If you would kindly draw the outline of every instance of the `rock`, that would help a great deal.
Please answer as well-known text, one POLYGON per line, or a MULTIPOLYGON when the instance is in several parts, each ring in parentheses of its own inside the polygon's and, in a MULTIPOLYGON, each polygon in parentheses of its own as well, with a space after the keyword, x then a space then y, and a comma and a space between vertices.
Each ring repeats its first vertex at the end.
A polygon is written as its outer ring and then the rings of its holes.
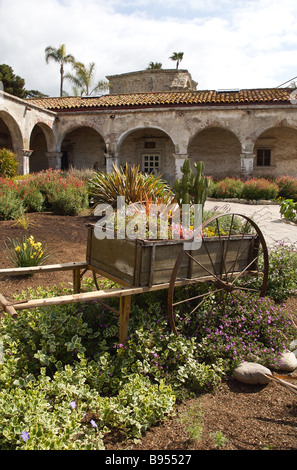
POLYGON ((280 364, 277 365, 278 370, 292 372, 290 371, 294 371, 297 367, 297 359, 294 353, 289 351, 288 352, 282 353, 282 355, 280 357, 280 364))
POLYGON ((234 369, 233 376, 239 381, 248 384, 267 384, 270 380, 263 374, 272 375, 270 370, 260 364, 248 362, 244 362, 234 369))

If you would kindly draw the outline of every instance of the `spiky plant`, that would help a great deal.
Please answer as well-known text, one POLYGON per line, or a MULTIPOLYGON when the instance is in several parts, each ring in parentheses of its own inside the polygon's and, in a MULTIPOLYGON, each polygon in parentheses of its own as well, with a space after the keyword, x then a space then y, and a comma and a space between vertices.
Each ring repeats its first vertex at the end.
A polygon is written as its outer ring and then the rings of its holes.
POLYGON ((113 165, 112 171, 108 173, 102 171, 95 173, 94 177, 89 182, 89 192, 95 204, 106 203, 116 208, 118 196, 125 197, 125 203, 129 205, 133 203, 145 203, 145 202, 170 204, 173 198, 173 195, 167 183, 159 177, 157 177, 152 174, 144 174, 139 171, 139 166, 126 164, 124 168, 113 165))

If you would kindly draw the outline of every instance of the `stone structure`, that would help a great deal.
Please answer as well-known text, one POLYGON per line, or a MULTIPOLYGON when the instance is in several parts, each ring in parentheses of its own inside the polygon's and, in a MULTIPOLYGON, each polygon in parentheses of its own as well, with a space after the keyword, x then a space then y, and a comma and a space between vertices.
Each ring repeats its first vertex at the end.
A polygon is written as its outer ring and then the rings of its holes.
POLYGON ((113 94, 132 93, 155 92, 178 91, 196 91, 197 83, 193 81, 191 76, 187 70, 165 69, 148 69, 143 71, 134 72, 118 75, 109 76, 105 77, 110 81, 110 93, 113 94))
POLYGON ((159 173, 171 183, 180 175, 180 169, 187 156, 193 162, 201 160, 205 161, 205 173, 214 177, 235 176, 262 176, 289 174, 297 177, 297 106, 292 97, 292 89, 265 89, 206 91, 192 90, 197 86, 186 70, 151 70, 109 77, 113 81, 112 94, 98 97, 70 97, 22 100, 0 91, 0 147, 10 148, 19 155, 21 174, 48 168, 67 168, 71 166, 79 168, 96 168, 109 171, 114 163, 123 166, 126 162, 138 164, 142 171, 159 173), (142 76, 141 89, 136 81, 142 76))

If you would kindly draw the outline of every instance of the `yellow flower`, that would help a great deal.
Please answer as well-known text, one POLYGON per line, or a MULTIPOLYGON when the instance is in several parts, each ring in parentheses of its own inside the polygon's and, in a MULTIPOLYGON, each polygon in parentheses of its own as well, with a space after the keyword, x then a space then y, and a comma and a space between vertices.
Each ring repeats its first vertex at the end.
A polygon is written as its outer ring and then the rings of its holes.
POLYGON ((15 251, 18 252, 20 251, 20 246, 16 246, 18 247, 15 247, 15 251))
POLYGON ((27 248, 27 244, 25 243, 23 243, 23 249, 26 250, 27 248))

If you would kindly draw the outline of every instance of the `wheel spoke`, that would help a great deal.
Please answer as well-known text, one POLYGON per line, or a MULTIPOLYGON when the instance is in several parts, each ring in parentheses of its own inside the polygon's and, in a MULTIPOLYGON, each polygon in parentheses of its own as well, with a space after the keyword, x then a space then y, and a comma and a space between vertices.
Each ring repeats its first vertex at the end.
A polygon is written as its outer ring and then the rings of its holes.
POLYGON ((176 302, 172 304, 174 306, 179 305, 183 303, 189 302, 193 300, 195 300, 204 297, 209 296, 222 290, 224 289, 217 289, 213 291, 212 291, 189 298, 181 300, 181 301, 176 302))

